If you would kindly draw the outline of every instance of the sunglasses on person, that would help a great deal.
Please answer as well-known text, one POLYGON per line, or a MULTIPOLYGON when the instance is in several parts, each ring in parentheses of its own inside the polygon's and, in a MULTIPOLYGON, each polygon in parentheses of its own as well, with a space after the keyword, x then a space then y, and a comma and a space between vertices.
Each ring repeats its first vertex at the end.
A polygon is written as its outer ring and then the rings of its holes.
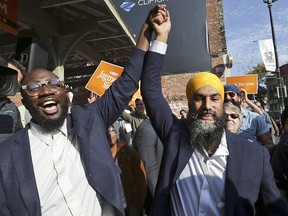
POLYGON ((52 92, 56 92, 60 90, 60 88, 64 86, 63 82, 58 79, 50 79, 50 80, 39 82, 31 82, 26 85, 21 86, 22 89, 26 91, 29 96, 38 96, 42 90, 42 89, 44 85, 52 92))
POLYGON ((230 97, 233 97, 237 94, 234 92, 228 92, 224 94, 226 98, 228 94, 230 97))
POLYGON ((236 113, 227 114, 226 112, 227 119, 229 115, 232 119, 235 119, 239 118, 239 114, 234 114, 236 113))

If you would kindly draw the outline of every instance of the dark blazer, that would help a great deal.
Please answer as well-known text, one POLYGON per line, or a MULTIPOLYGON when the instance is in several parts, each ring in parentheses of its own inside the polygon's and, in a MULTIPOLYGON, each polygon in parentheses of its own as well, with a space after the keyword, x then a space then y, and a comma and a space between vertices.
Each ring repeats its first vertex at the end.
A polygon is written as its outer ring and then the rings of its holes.
MULTIPOLYGON (((89 183, 97 193, 101 195, 111 204, 116 208, 118 215, 124 215, 119 184, 119 178, 117 174, 118 170, 112 157, 106 134, 107 128, 119 117, 134 93, 138 88, 138 82, 140 77, 145 53, 141 50, 135 49, 121 77, 118 78, 102 97, 84 108, 76 106, 72 108, 72 113, 68 120, 67 128, 69 134, 73 134, 77 136, 80 148, 80 154, 84 163, 86 175, 89 183)), ((21 130, 6 141, 0 144, 0 215, 3 216, 9 215, 22 216, 30 215, 35 216, 41 215, 41 211, 39 198, 33 168, 28 135, 29 124, 25 129, 21 130)))
POLYGON ((136 131, 136 132, 133 137, 133 145, 137 151, 142 161, 143 161, 147 176, 148 188, 153 197, 155 195, 154 194, 159 173, 160 165, 163 152, 163 145, 158 137, 151 124, 150 120, 146 118, 143 121, 139 126, 136 131))
MULTIPOLYGON (((170 201, 170 193, 173 186, 189 160, 194 150, 189 140, 190 134, 185 120, 180 120, 172 114, 172 111, 162 95, 161 84, 161 77, 160 73, 165 56, 150 52, 146 54, 142 76, 141 91, 148 115, 157 134, 163 144, 164 148, 163 156, 151 213, 156 216, 163 215, 168 216, 171 214, 170 201)), ((229 154, 227 160, 225 190, 225 215, 255 215, 255 210, 254 205, 258 199, 258 195, 262 196, 263 202, 268 211, 269 215, 287 215, 288 211, 278 191, 273 176, 273 172, 269 160, 269 153, 264 147, 254 144, 226 131, 226 135, 229 154)))
POLYGON ((271 160, 271 164, 274 172, 274 176, 276 181, 277 186, 286 202, 288 205, 288 178, 287 180, 288 172, 288 133, 284 130, 285 131, 281 134, 281 138, 277 146, 276 147, 271 160))

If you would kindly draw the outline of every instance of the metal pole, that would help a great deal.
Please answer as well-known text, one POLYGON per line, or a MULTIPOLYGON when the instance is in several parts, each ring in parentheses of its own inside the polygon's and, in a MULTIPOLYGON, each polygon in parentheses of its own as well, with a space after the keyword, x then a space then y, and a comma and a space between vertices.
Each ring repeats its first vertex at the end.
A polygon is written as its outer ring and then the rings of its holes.
POLYGON ((279 93, 280 109, 281 113, 284 109, 284 85, 282 77, 281 77, 279 64, 278 53, 277 48, 275 35, 274 28, 272 13, 272 8, 271 10, 272 4, 271 2, 267 2, 268 6, 270 18, 271 25, 272 39, 274 47, 275 57, 275 64, 276 66, 275 73, 278 81, 279 93))

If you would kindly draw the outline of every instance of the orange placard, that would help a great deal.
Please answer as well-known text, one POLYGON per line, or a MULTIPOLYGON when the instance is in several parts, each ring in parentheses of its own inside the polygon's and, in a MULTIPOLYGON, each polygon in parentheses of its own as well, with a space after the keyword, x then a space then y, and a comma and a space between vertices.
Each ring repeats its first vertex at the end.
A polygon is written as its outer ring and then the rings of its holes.
POLYGON ((85 88, 97 94, 98 95, 102 96, 105 92, 117 78, 121 75, 123 71, 123 67, 118 66, 104 61, 101 61, 86 85, 85 88))
POLYGON ((250 74, 252 75, 238 76, 226 77, 226 84, 233 84, 237 86, 237 87, 241 89, 241 88, 246 90, 248 94, 257 94, 258 92, 258 75, 256 74, 250 74))
POLYGON ((132 99, 129 103, 129 105, 135 105, 135 101, 137 98, 142 99, 142 96, 140 90, 141 81, 139 81, 139 87, 137 91, 136 91, 132 97, 132 99))
MULTIPOLYGON (((95 93, 100 96, 102 96, 105 92, 111 85, 122 73, 124 68, 120 66, 106 62, 107 61, 101 61, 86 85, 85 88, 95 93)), ((134 95, 133 94, 132 100, 130 103, 133 101, 137 98, 142 98, 141 94, 140 93, 140 87, 134 95)))
POLYGON ((18 34, 17 29, 17 0, 11 0, 7 1, 3 0, 0 0, 0 28, 1 28, 14 35, 16 35, 18 34))

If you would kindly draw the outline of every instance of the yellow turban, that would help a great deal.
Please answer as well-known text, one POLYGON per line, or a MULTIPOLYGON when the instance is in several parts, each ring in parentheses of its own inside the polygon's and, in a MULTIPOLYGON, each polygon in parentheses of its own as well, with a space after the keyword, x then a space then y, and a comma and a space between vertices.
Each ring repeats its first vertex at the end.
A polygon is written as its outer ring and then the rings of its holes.
POLYGON ((197 91, 200 88, 208 85, 216 89, 220 94, 223 101, 224 99, 224 88, 222 83, 220 79, 214 74, 210 72, 199 72, 191 78, 188 82, 186 86, 186 93, 188 101, 188 104, 190 104, 192 97, 192 96, 196 90, 197 91))

